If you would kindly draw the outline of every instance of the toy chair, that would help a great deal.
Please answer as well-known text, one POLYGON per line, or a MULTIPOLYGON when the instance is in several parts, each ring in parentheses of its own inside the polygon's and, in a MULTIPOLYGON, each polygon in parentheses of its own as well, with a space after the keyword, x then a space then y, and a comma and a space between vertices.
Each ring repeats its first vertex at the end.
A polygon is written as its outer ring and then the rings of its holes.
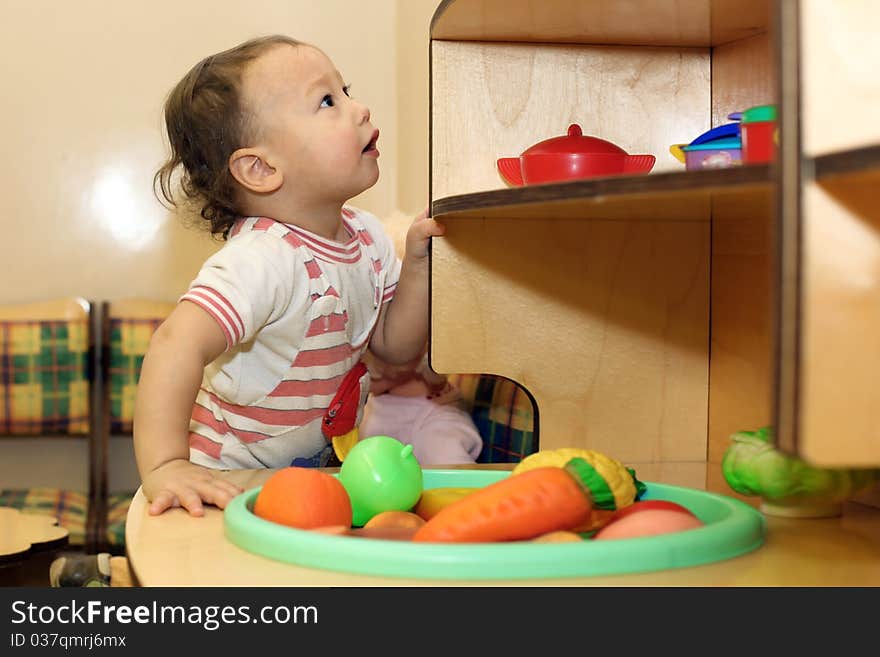
POLYGON ((465 404, 484 442, 484 447, 477 461, 481 463, 513 463, 521 461, 524 457, 538 450, 536 435, 537 413, 532 399, 528 392, 513 381, 503 377, 487 374, 453 374, 448 376, 450 383, 459 387, 465 404))
MULTIPOLYGON (((115 301, 103 302, 101 306, 102 346, 102 379, 104 383, 101 418, 104 425, 103 433, 106 451, 110 436, 132 436, 135 395, 143 360, 153 333, 175 307, 174 303, 146 299, 128 298, 115 301)), ((106 548, 110 553, 119 554, 124 553, 126 516, 134 491, 112 491, 106 495, 106 509, 99 519, 99 530, 106 543, 106 548)))
POLYGON ((98 517, 102 504, 100 500, 105 465, 100 447, 98 424, 95 420, 96 394, 96 359, 93 303, 78 296, 47 301, 0 306, 0 449, 6 450, 0 482, 0 506, 17 509, 22 512, 53 516, 69 534, 69 545, 90 551, 97 549, 100 542, 98 517), (21 468, 18 459, 8 457, 11 450, 44 463, 49 437, 82 441, 88 453, 87 465, 79 478, 82 483, 71 487, 58 487, 58 480, 74 481, 76 473, 49 467, 21 468))

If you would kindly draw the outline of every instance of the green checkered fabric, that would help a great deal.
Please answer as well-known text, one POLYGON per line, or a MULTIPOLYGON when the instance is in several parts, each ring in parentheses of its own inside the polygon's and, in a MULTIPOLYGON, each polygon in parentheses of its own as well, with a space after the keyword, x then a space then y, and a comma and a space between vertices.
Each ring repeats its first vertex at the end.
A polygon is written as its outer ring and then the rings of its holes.
POLYGON ((449 376, 449 381, 460 389, 464 402, 483 440, 484 447, 476 462, 483 463, 515 463, 538 450, 534 434, 534 412, 532 402, 525 390, 509 379, 486 374, 456 374, 449 376))
POLYGON ((69 531, 69 544, 73 546, 82 546, 85 542, 85 531, 88 508, 88 496, 83 493, 50 488, 33 488, 28 490, 0 489, 0 506, 18 509, 23 513, 29 513, 52 516, 58 519, 58 524, 69 531))
POLYGON ((89 410, 89 367, 88 322, 84 320, 74 321, 0 321, 0 435, 49 435, 68 434, 87 435, 90 429, 89 410))
POLYGON ((127 513, 134 494, 134 492, 129 493, 122 493, 110 494, 108 498, 107 527, 106 537, 108 545, 112 547, 121 547, 125 545, 125 525, 127 513))
POLYGON ((143 361, 151 336, 165 318, 136 319, 126 318, 110 318, 109 323, 109 350, 108 381, 110 404, 110 431, 115 434, 130 434, 132 429, 135 395, 143 361))

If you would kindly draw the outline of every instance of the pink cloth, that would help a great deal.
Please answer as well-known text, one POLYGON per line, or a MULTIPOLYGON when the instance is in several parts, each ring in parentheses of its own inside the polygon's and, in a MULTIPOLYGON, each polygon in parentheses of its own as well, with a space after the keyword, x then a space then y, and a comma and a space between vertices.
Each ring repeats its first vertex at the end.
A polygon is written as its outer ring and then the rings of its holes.
POLYGON ((424 396, 402 396, 390 393, 369 396, 364 412, 364 418, 359 427, 359 435, 361 439, 376 435, 390 436, 405 444, 413 444, 413 452, 420 465, 449 465, 475 462, 483 447, 483 442, 469 414, 461 409, 454 403, 439 403, 424 396))

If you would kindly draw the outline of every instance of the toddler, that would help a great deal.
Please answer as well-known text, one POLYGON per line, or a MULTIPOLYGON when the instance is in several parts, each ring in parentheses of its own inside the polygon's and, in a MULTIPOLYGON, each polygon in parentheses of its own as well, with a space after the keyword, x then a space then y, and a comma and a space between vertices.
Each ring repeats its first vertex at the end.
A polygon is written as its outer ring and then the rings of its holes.
POLYGON ((391 436, 406 444, 413 444, 413 453, 421 465, 446 465, 475 462, 483 447, 482 439, 470 415, 458 405, 461 399, 460 392, 448 382, 447 377, 433 372, 428 364, 426 355, 405 367, 397 367, 384 363, 368 352, 365 361, 369 368, 372 380, 369 397, 359 432, 361 438, 377 435, 391 436))
POLYGON ((219 469, 325 465, 331 455, 330 438, 347 433, 361 419, 371 380, 361 357, 367 346, 385 362, 400 365, 418 359, 428 336, 428 242, 444 230, 424 213, 409 226, 402 262, 377 218, 345 203, 378 181, 378 130, 373 126, 368 108, 350 96, 347 85, 327 55, 317 47, 278 35, 251 40, 202 60, 175 86, 165 104, 165 121, 172 154, 155 176, 163 198, 177 205, 172 181, 178 181, 184 200, 194 202, 213 233, 225 239, 223 247, 207 260, 171 314, 154 334, 143 363, 135 407, 134 440, 137 464, 152 514, 180 505, 193 515, 203 515, 203 502, 223 507, 241 490, 215 476, 219 469))

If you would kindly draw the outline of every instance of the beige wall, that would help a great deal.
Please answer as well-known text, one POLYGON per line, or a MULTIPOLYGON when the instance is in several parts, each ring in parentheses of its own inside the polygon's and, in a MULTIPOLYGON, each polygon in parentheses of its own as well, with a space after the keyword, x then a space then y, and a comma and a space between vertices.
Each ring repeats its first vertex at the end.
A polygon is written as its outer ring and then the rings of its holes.
MULTIPOLYGON (((203 232, 184 227, 179 218, 166 211, 152 195, 151 178, 165 153, 161 130, 161 104, 172 85, 200 58, 258 34, 280 32, 321 46, 333 59, 358 98, 366 102, 381 133, 380 183, 353 201, 384 219, 396 239, 427 200, 428 26, 439 0, 247 0, 140 0, 121 2, 110 0, 10 0, 3 3, 0 75, 4 89, 0 123, 4 128, 4 157, 0 159, 0 211, 5 238, 0 243, 0 304, 77 294, 98 301, 137 295, 173 301, 184 290, 204 259, 219 246, 203 232)), ((53 463, 36 465, 32 441, 0 441, 0 487, 45 483, 85 487, 84 451, 66 441, 43 443, 42 455, 54 453, 53 463)), ((114 439, 111 471, 113 488, 129 487, 137 479, 127 442, 114 439)))
POLYGON ((0 289, 0 304, 74 294, 98 300, 137 295, 173 300, 183 291, 204 258, 219 246, 200 231, 185 228, 153 198, 150 178, 165 154, 161 133, 161 104, 170 87, 201 57, 258 34, 281 32, 322 46, 353 86, 353 93, 370 106, 376 125, 382 130, 380 183, 353 201, 384 218, 419 211, 427 197, 427 27, 438 0, 321 0, 252 0, 245 2, 206 0, 159 0, 128 2, 105 0, 15 0, 4 3, 0 63, 4 92, 0 110, 5 156, 0 161, 0 208, 6 233, 0 249, 5 284, 0 289))

